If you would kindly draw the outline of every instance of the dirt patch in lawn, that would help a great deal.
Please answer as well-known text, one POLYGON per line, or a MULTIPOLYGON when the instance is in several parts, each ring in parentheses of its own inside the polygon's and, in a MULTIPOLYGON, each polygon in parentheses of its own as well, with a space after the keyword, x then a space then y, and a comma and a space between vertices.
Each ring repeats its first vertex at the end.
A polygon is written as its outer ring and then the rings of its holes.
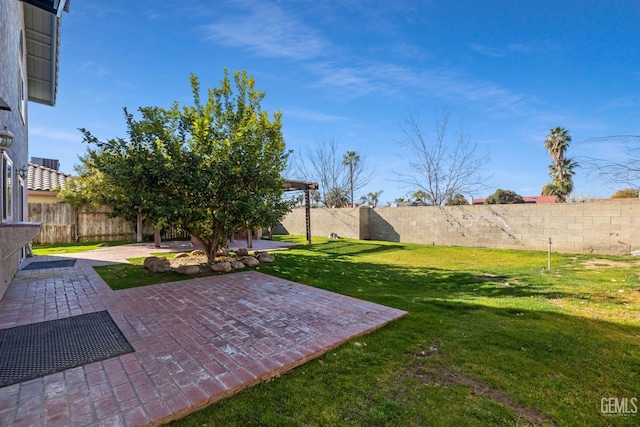
POLYGON ((518 425, 531 425, 535 426, 544 425, 556 426, 555 421, 534 408, 519 405, 513 402, 506 394, 499 390, 486 385, 466 374, 454 371, 450 366, 439 366, 430 368, 416 367, 412 373, 413 377, 418 379, 422 383, 442 386, 451 385, 463 386, 470 388, 473 395, 481 396, 492 400, 504 406, 513 412, 516 416, 518 420, 518 425))
POLYGON ((627 268, 640 267, 640 261, 616 261, 604 259, 594 259, 583 262, 583 266, 588 269, 613 268, 627 268))

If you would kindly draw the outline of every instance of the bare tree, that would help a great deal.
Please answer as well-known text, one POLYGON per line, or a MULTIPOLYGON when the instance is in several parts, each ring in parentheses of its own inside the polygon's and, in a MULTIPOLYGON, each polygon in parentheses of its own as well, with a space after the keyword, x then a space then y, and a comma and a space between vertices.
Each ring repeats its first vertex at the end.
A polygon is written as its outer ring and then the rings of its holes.
POLYGON ((314 200, 319 204, 328 207, 343 207, 354 204, 354 192, 362 188, 370 182, 371 176, 366 164, 366 155, 362 155, 354 151, 349 151, 343 155, 339 155, 339 148, 335 138, 323 138, 315 140, 315 145, 308 151, 299 155, 297 161, 296 175, 301 180, 318 182, 319 188, 314 196, 314 200))
POLYGON ((618 185, 625 185, 634 188, 640 188, 640 146, 636 145, 640 142, 640 136, 636 135, 618 135, 614 136, 591 139, 585 142, 594 142, 600 145, 605 144, 611 144, 611 149, 607 150, 609 155, 614 158, 605 159, 589 157, 585 158, 583 162, 590 176, 594 176, 603 181, 618 185), (610 155, 621 150, 618 156, 610 155))
POLYGON ((407 173, 397 173, 398 181, 422 191, 433 205, 441 206, 457 194, 473 194, 485 188, 488 177, 481 175, 481 170, 489 161, 489 155, 480 153, 477 144, 472 142, 462 131, 450 133, 449 128, 450 114, 444 111, 440 117, 435 117, 434 127, 431 135, 425 134, 417 118, 411 114, 402 130, 405 137, 402 143, 408 153, 409 167, 407 173))

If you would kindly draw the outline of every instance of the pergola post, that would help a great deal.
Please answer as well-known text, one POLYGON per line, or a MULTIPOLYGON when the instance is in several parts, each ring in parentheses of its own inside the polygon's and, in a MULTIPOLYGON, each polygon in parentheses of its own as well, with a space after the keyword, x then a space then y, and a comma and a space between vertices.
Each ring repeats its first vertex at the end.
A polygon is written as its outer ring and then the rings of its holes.
POLYGON ((306 230, 306 234, 307 244, 311 245, 311 224, 310 217, 311 213, 310 192, 308 188, 307 187, 304 191, 305 197, 305 208, 306 230))
POLYGON ((306 237, 307 244, 311 244, 311 211, 310 190, 318 190, 318 184, 314 182, 309 182, 290 180, 285 180, 285 191, 301 190, 304 192, 305 202, 306 237))

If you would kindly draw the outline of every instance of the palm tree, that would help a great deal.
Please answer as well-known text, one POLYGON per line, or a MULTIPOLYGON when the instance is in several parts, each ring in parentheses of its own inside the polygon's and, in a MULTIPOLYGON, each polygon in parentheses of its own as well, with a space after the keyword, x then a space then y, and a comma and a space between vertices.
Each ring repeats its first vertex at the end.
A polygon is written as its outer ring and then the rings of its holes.
POLYGON ((373 208, 376 208, 379 202, 379 198, 383 191, 381 189, 380 191, 367 193, 367 195, 361 197, 360 201, 362 205, 367 205, 373 208))
POLYGON ((551 183, 545 185, 542 189, 541 195, 553 195, 557 196, 559 202, 566 202, 567 197, 573 191, 573 183, 572 178, 574 174, 574 169, 579 165, 570 159, 564 157, 566 151, 571 141, 571 137, 566 129, 559 127, 552 129, 544 142, 544 146, 549 152, 553 163, 549 166, 551 183))
POLYGON ((336 208, 345 207, 348 203, 348 197, 345 193, 345 189, 338 187, 334 187, 328 191, 325 197, 325 201, 324 202, 325 206, 332 208, 336 208))
POLYGON ((551 133, 547 136, 544 142, 544 146, 549 152, 552 158, 552 161, 557 164, 558 162, 562 161, 564 154, 570 143, 572 139, 569 133, 566 129, 559 127, 550 130, 551 133))
POLYGON ((343 156, 343 160, 342 164, 349 167, 350 196, 351 207, 355 207, 354 194, 354 170, 357 166, 360 161, 360 156, 354 151, 349 151, 343 156))
POLYGON ((418 190, 411 194, 411 196, 416 202, 420 202, 424 205, 430 205, 432 201, 432 199, 431 195, 426 192, 422 190, 418 190))

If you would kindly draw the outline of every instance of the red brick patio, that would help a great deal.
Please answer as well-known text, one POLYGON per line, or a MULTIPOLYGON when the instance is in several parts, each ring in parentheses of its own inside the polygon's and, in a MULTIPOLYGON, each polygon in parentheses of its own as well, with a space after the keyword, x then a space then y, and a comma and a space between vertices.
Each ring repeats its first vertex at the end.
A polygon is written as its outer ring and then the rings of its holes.
MULTIPOLYGON (((150 245, 128 245, 79 254, 75 267, 20 271, 0 303, 0 329, 102 310, 108 311, 134 348, 135 352, 6 387, 0 389, 0 425, 25 426, 132 426, 155 425, 180 417, 300 365, 353 338, 370 332, 406 314, 402 311, 325 291, 251 271, 112 292, 91 266, 159 251, 150 245)), ((65 257, 34 257, 28 262, 60 259, 65 257)))

